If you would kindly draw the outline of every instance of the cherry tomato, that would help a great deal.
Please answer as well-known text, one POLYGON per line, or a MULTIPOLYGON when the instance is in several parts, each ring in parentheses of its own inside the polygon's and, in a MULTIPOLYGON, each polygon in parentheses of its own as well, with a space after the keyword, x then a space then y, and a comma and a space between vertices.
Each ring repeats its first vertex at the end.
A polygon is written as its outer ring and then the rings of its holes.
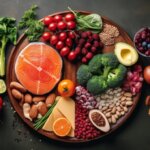
POLYGON ((58 21, 57 28, 60 30, 65 30, 67 26, 65 22, 61 21, 59 23, 58 21))
POLYGON ((75 20, 75 18, 74 14, 70 13, 68 13, 67 15, 66 13, 65 20, 68 21, 66 22, 71 21, 75 20))
POLYGON ((54 21, 57 22, 62 21, 63 17, 60 15, 55 15, 54 17, 54 21))
POLYGON ((50 38, 51 34, 48 32, 44 32, 42 36, 42 38, 46 41, 50 40, 50 38))
POLYGON ((68 79, 65 79, 61 81, 58 85, 58 91, 60 95, 64 97, 68 97, 73 96, 73 95, 75 92, 75 83, 72 81, 68 79))
POLYGON ((144 72, 144 78, 147 83, 150 84, 150 66, 146 66, 148 67, 145 67, 144 72))
POLYGON ((2 109, 3 103, 2 97, 0 97, 0 111, 2 109))
POLYGON ((62 41, 58 41, 56 45, 56 49, 60 50, 61 49, 64 47, 64 43, 62 41))
POLYGON ((59 35, 59 39, 62 41, 64 41, 67 37, 67 33, 65 32, 61 32, 59 35))
POLYGON ((73 51, 71 51, 68 56, 68 59, 71 61, 75 60, 76 56, 76 53, 73 51))
POLYGON ((70 29, 70 30, 75 29, 76 25, 77 24, 73 21, 69 21, 68 23, 67 21, 67 28, 70 29))
POLYGON ((76 35, 75 37, 75 32, 73 31, 69 31, 68 34, 69 38, 74 39, 75 39, 76 35))
POLYGON ((53 17, 49 16, 46 16, 43 21, 44 23, 44 25, 48 25, 54 21, 53 17))
POLYGON ((50 39, 50 44, 55 45, 58 41, 58 36, 54 35, 52 35, 50 39))
POLYGON ((70 51, 70 48, 66 46, 67 47, 63 47, 60 52, 60 54, 62 57, 67 56, 70 51))
POLYGON ((65 42, 66 45, 70 47, 71 47, 73 43, 71 38, 67 38, 65 42))
POLYGON ((54 23, 50 23, 48 27, 49 30, 52 31, 56 31, 57 27, 57 24, 53 22, 54 23))

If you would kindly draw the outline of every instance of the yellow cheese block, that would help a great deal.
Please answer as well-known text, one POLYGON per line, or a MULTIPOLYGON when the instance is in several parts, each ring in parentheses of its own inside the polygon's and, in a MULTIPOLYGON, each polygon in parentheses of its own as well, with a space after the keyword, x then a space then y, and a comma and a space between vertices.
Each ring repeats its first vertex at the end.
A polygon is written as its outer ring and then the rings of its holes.
POLYGON ((53 125, 54 121, 58 119, 58 118, 62 118, 63 117, 67 118, 70 123, 71 123, 72 127, 72 128, 68 136, 73 137, 74 137, 75 121, 75 103, 72 99, 68 98, 70 99, 63 98, 61 97, 53 110, 53 111, 47 120, 42 129, 48 131, 53 131, 53 125))
POLYGON ((46 122, 42 128, 43 130, 48 131, 53 131, 53 124, 54 122, 53 111, 48 118, 46 122))
POLYGON ((66 98, 62 97, 58 100, 60 101, 57 103, 57 109, 68 119, 71 124, 73 129, 75 129, 75 104, 74 100, 70 99, 72 98, 66 98))

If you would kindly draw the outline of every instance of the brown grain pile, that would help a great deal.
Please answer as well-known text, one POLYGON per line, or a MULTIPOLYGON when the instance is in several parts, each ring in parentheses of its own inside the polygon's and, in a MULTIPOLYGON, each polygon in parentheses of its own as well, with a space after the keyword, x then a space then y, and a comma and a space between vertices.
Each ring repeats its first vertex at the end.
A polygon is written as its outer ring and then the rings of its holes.
POLYGON ((104 44, 108 46, 109 45, 113 45, 115 42, 115 37, 118 37, 119 35, 119 29, 118 31, 117 27, 107 24, 104 24, 103 29, 103 30, 99 35, 101 40, 104 44))

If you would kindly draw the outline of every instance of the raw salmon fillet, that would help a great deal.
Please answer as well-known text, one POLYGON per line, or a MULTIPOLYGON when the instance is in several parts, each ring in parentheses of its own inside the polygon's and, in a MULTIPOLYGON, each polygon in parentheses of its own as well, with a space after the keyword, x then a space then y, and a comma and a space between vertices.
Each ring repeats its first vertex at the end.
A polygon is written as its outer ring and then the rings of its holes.
POLYGON ((38 95, 42 95, 47 93, 51 91, 55 86, 57 84, 61 77, 62 71, 62 60, 59 54, 51 47, 43 43, 37 42, 27 45, 21 52, 20 52, 17 58, 15 66, 15 71, 17 78, 22 85, 29 91, 34 94, 38 95))

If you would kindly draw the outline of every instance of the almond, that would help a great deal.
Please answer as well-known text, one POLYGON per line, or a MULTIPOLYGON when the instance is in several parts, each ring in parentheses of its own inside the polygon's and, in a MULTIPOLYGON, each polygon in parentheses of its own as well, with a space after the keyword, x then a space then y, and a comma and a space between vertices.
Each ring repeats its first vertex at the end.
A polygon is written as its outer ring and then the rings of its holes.
POLYGON ((33 102, 37 103, 41 101, 45 101, 45 96, 36 96, 34 97, 33 98, 33 102))
POLYGON ((24 98, 25 102, 31 104, 32 102, 32 96, 29 94, 25 94, 24 98))
POLYGON ((49 107, 54 103, 54 102, 56 98, 56 95, 54 94, 49 94, 46 99, 45 102, 48 108, 49 107))
POLYGON ((10 83, 10 88, 12 88, 13 90, 13 88, 18 90, 23 93, 27 92, 26 91, 26 89, 19 83, 14 81, 10 83))
POLYGON ((12 91, 11 91, 14 98, 15 98, 19 100, 23 99, 22 98, 22 93, 20 92, 16 89, 12 89, 12 91))
POLYGON ((29 112, 29 116, 33 119, 37 118, 38 112, 37 106, 36 105, 32 105, 32 106, 29 112))
POLYGON ((44 103, 38 106, 38 112, 43 116, 47 113, 48 109, 45 103, 44 103))

